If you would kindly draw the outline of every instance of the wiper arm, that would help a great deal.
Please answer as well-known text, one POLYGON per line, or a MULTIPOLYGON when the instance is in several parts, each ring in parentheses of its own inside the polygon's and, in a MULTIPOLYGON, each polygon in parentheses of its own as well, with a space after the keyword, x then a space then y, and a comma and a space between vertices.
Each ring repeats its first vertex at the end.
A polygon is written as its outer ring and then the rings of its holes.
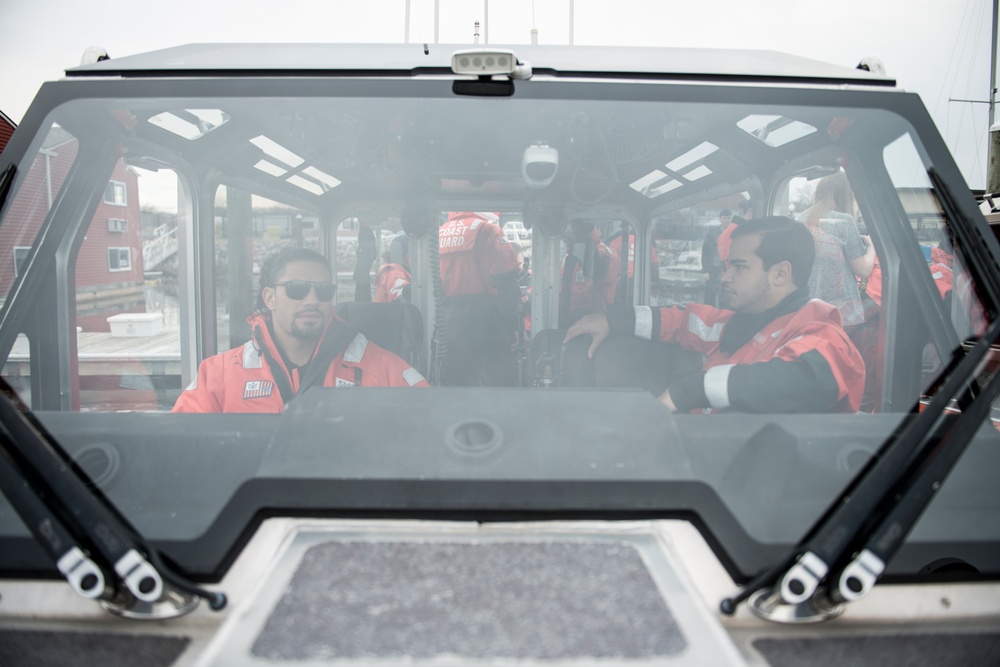
POLYGON ((205 599, 212 610, 221 610, 226 604, 226 595, 203 589, 183 579, 164 564, 158 554, 96 488, 88 488, 84 473, 64 454, 44 427, 24 405, 4 379, 0 377, 0 486, 15 509, 48 553, 55 559, 60 570, 75 590, 84 597, 101 601, 109 611, 128 617, 161 619, 186 613, 196 606, 198 598, 205 599))
POLYGON ((869 592, 888 561, 897 551, 942 481, 967 447, 1000 391, 1000 383, 995 378, 976 396, 975 373, 987 358, 991 346, 1000 340, 1000 319, 991 325, 986 335, 964 355, 956 353, 945 372, 946 378, 923 412, 915 404, 914 415, 897 428, 876 457, 834 503, 801 543, 775 566, 752 579, 737 596, 723 600, 719 607, 724 614, 733 614, 737 605, 757 593, 758 608, 766 615, 781 605, 798 608, 796 615, 807 613, 822 617, 835 616, 837 604, 858 600, 869 592), (941 419, 950 402, 958 396, 963 413, 941 419))

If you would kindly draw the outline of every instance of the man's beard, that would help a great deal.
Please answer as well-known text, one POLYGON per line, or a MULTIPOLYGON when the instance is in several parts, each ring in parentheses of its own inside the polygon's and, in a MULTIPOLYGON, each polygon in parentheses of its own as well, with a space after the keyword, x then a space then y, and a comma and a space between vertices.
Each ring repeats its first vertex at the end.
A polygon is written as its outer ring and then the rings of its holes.
POLYGON ((291 323, 290 331, 293 336, 299 339, 309 341, 317 341, 321 337, 325 323, 325 319, 320 311, 316 310, 309 310, 298 314, 310 313, 314 313, 318 315, 320 319, 316 325, 300 323, 297 316, 291 323))

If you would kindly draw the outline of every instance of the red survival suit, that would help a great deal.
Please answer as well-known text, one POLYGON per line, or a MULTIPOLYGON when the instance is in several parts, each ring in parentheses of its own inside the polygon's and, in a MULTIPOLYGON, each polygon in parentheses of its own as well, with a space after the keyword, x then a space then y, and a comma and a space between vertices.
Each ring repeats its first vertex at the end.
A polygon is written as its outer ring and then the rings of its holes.
POLYGON ((489 220, 499 215, 492 213, 454 212, 439 230, 439 250, 440 272, 444 297, 443 307, 445 352, 441 369, 443 384, 455 386, 490 385, 509 386, 516 381, 512 348, 515 341, 515 331, 519 328, 520 290, 517 282, 518 270, 515 252, 497 224, 489 220))
MULTIPOLYGON (((285 375, 293 392, 298 393, 300 381, 298 368, 289 373, 282 360, 263 315, 257 315, 249 319, 253 333, 251 340, 241 346, 205 359, 200 365, 196 381, 181 394, 171 412, 279 413, 284 411, 284 403, 268 361, 260 351, 264 345, 279 368, 273 370, 285 375)), ((398 356, 376 345, 359 332, 345 351, 338 355, 328 367, 322 386, 333 387, 424 387, 429 385, 421 374, 398 356)), ((334 318, 330 318, 324 336, 328 335, 334 318)))
POLYGON ((439 229, 439 256, 443 291, 446 298, 483 294, 495 296, 497 291, 491 279, 497 276, 517 271, 516 254, 497 224, 492 223, 479 213, 469 212, 450 213, 449 220, 439 229))
POLYGON ((381 302, 385 303, 400 300, 406 287, 410 284, 411 278, 409 271, 399 264, 390 263, 382 265, 375 277, 375 293, 373 298, 374 302, 381 302))
MULTIPOLYGON (((729 409, 746 412, 856 412, 860 404, 864 389, 865 367, 860 355, 841 326, 838 308, 821 301, 810 299, 799 291, 767 313, 757 316, 747 316, 701 304, 689 304, 686 308, 637 306, 634 310, 633 334, 639 337, 677 343, 683 348, 707 355, 702 372, 676 380, 670 386, 671 397, 679 410, 706 412, 729 409), (725 343, 725 331, 732 320, 740 326, 749 325, 747 340, 734 350, 727 352, 719 345, 725 343)), ((625 323, 609 319, 614 332, 620 333, 632 323, 625 317, 625 323)))

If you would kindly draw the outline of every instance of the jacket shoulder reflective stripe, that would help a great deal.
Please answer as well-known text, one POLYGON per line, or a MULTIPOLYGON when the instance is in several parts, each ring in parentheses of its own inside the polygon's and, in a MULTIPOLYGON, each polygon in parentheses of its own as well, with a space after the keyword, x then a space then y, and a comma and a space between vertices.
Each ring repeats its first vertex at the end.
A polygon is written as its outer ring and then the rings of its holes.
POLYGON ((358 333, 354 338, 343 354, 343 361, 350 363, 360 364, 368 343, 368 339, 362 334, 358 333))
POLYGON ((414 368, 410 367, 403 371, 403 378, 411 387, 425 380, 421 373, 414 368))
POLYGON ((693 312, 688 311, 688 330, 700 339, 707 342, 719 342, 722 330, 725 324, 724 322, 717 322, 710 326, 693 312))
POLYGON ((251 339, 244 344, 242 354, 242 364, 243 368, 252 369, 258 369, 263 367, 261 354, 251 339))

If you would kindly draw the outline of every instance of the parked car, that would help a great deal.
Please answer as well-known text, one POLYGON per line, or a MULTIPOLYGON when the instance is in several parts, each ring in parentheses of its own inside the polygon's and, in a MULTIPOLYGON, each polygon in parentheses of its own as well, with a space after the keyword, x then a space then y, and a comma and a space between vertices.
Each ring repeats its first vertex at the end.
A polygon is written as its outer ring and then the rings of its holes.
MULTIPOLYGON (((196 44, 71 68, 64 79, 44 84, 0 158, 0 364, 6 389, 0 400, 0 661, 7 664, 277 665, 282 664, 588 664, 739 665, 834 664, 998 664, 1000 610, 1000 434, 991 420, 1000 301, 1000 249, 923 103, 883 75, 766 52, 549 46, 196 44), (786 216, 790 196, 833 174, 846 174, 881 267, 881 291, 862 328, 875 353, 848 369, 871 405, 862 413, 827 384, 842 409, 800 412, 726 404, 740 371, 713 365, 706 409, 674 414, 659 398, 682 378, 701 377, 703 359, 656 334, 669 314, 651 308, 653 238, 701 240, 689 221, 721 198, 752 198, 756 216, 786 216), (430 388, 314 387, 288 400, 281 414, 179 414, 169 412, 207 357, 234 348, 259 361, 246 322, 261 286, 251 268, 261 249, 302 244, 294 213, 316 221, 312 238, 337 274, 366 277, 336 232, 345 225, 404 229, 410 237, 410 303, 367 303, 338 288, 334 306, 364 340, 399 355, 430 381, 430 388), (449 356, 438 230, 450 212, 473 210, 520 217, 503 231, 533 235, 527 304, 503 342, 516 365, 509 386, 447 386, 439 369, 449 356), (590 305, 641 336, 612 335, 589 357, 590 338, 568 340, 558 325, 563 288, 593 297, 595 251, 585 232, 572 239, 579 270, 564 280, 561 241, 567 226, 635 235, 634 261, 604 261, 622 272, 590 305), (138 213, 162 178, 175 186, 176 272, 161 279, 175 316, 156 329, 109 331, 107 317, 159 313, 146 295, 138 213), (921 244, 948 266, 953 287, 942 296, 921 244)), ((788 364, 749 388, 756 400, 793 401, 788 364)), ((731 330, 692 318, 686 332, 729 345, 731 330)), ((758 312, 734 321, 752 346, 758 312)), ((259 382, 242 388, 249 401, 272 390, 259 382)), ((687 311, 706 312, 692 289, 687 311)), ((827 378, 822 355, 809 370, 827 378)), ((304 285, 306 299, 328 287, 304 285)))
POLYGON ((515 241, 527 240, 531 236, 530 230, 526 229, 522 221, 509 221, 504 224, 503 230, 508 240, 515 241))

